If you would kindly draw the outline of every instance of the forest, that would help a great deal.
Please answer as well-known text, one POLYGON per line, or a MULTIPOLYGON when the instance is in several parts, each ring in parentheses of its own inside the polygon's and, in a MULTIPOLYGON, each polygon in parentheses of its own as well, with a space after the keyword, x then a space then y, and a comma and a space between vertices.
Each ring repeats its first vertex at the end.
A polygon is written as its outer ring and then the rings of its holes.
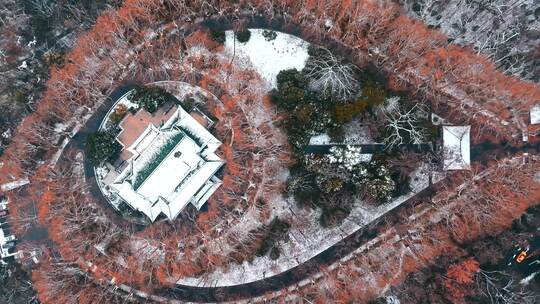
POLYGON ((17 236, 18 258, 0 266, 0 303, 95 303, 204 302, 415 303, 536 303, 540 292, 540 277, 517 265, 507 266, 515 245, 535 247, 540 219, 540 148, 531 113, 540 100, 540 91, 535 63, 539 59, 529 46, 538 42, 530 30, 538 21, 540 9, 533 1, 505 5, 500 1, 460 4, 450 0, 446 7, 435 1, 285 1, 152 0, 98 1, 8 0, 0 4, 0 194, 9 201, 9 216, 0 224, 17 236), (116 211, 100 189, 100 169, 115 161, 122 149, 116 140, 119 124, 133 108, 115 103, 123 87, 135 88, 129 100, 151 114, 171 100, 188 109, 196 108, 216 122, 211 131, 222 144, 217 154, 227 163, 218 174, 222 184, 200 211, 188 207, 177 219, 149 223, 134 210, 116 211), (442 172, 442 128, 444 124, 470 127, 471 164, 468 170, 442 172), (496 10, 511 12, 513 17, 491 28, 481 21, 498 14, 496 10), (479 30, 489 28, 489 39, 478 45, 474 40, 479 30), (261 44, 277 53, 270 61, 260 58, 261 44), (451 10, 462 12, 461 29, 453 25, 451 10), (184 84, 199 88, 207 95, 186 94, 184 84), (434 114, 445 123, 433 123, 434 114), (473 8, 479 20, 468 14, 473 8))

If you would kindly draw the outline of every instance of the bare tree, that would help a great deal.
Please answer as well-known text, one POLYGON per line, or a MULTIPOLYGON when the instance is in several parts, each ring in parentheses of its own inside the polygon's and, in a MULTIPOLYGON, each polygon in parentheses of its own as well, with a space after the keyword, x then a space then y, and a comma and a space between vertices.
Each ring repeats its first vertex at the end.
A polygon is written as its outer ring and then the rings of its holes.
POLYGON ((518 304, 516 303, 529 304, 536 303, 537 297, 531 292, 524 289, 524 286, 519 286, 512 276, 510 274, 500 271, 486 271, 481 269, 476 275, 476 282, 483 295, 489 299, 490 303, 495 304, 518 304))
POLYGON ((29 3, 30 3, 33 10, 38 14, 46 18, 47 18, 51 17, 54 13, 56 8, 56 3, 52 1, 48 0, 30 0, 29 3))
POLYGON ((388 150, 396 146, 410 143, 417 144, 421 143, 425 137, 424 131, 422 128, 421 123, 427 113, 422 104, 417 103, 411 108, 407 110, 399 102, 399 97, 387 99, 388 105, 381 112, 386 122, 385 128, 388 132, 388 134, 384 140, 384 142, 387 146, 388 150))
POLYGON ((303 71, 310 80, 309 86, 314 91, 322 93, 327 97, 331 97, 341 101, 345 101, 353 97, 359 92, 360 88, 359 82, 355 74, 356 66, 348 63, 344 63, 330 52, 328 49, 322 47, 315 50, 313 55, 310 56, 303 71))

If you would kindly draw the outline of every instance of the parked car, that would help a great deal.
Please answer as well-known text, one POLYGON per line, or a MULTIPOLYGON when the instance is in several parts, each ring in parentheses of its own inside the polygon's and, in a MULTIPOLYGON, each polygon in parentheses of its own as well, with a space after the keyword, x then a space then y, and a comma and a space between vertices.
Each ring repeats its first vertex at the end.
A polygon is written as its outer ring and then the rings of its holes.
POLYGON ((4 217, 8 215, 9 213, 10 212, 6 209, 7 210, 0 210, 0 217, 4 217))
POLYGON ((508 264, 509 266, 515 263, 519 263, 518 264, 523 262, 527 256, 529 249, 527 245, 525 248, 523 248, 517 244, 515 247, 514 245, 514 250, 512 255, 508 264))

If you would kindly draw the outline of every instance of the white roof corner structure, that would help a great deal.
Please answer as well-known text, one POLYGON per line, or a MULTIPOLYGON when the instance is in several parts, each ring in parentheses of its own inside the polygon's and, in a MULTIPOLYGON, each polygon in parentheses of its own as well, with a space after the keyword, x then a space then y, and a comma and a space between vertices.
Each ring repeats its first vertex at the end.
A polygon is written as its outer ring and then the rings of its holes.
POLYGON ((470 126, 443 126, 443 162, 444 170, 470 170, 470 126))
POLYGON ((530 123, 533 124, 540 124, 540 104, 536 104, 538 105, 533 106, 530 111, 530 123))
POLYGON ((133 153, 127 165, 114 181, 108 186, 133 208, 145 214, 151 221, 155 221, 158 215, 163 214, 170 219, 175 219, 184 208, 190 203, 199 210, 222 183, 214 174, 225 164, 214 152, 222 143, 217 139, 194 118, 182 108, 178 106, 168 120, 158 127, 151 123, 131 146, 124 148, 133 153))

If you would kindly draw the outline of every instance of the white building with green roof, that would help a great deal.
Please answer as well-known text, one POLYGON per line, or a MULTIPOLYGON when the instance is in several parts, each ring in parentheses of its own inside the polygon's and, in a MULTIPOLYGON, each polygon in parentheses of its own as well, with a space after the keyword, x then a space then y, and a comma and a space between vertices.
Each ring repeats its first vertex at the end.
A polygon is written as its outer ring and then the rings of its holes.
POLYGON ((179 106, 175 106, 173 114, 160 127, 151 123, 129 147, 125 147, 130 153, 131 157, 113 182, 109 184, 111 190, 134 209, 143 213, 153 222, 161 213, 171 220, 176 218, 185 207, 190 203, 199 210, 222 183, 214 174, 225 164, 215 152, 222 143, 217 139, 193 117, 179 106))

